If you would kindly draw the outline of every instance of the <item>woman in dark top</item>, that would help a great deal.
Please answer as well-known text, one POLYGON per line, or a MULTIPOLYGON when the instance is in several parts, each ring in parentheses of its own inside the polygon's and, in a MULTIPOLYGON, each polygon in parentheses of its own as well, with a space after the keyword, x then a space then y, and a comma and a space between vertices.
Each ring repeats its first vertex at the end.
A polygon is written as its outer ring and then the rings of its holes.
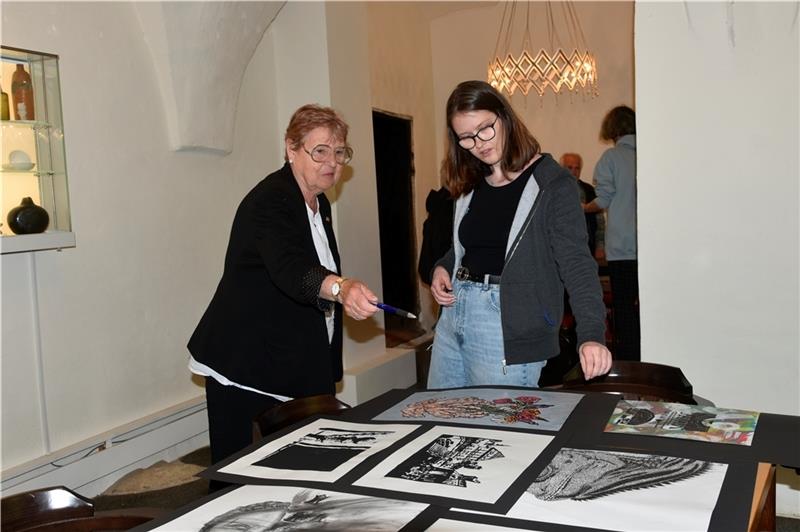
POLYGON ((365 319, 377 311, 375 294, 360 281, 343 277, 333 229, 330 204, 324 193, 336 184, 353 153, 347 142, 348 126, 333 109, 309 104, 294 112, 285 135, 285 165, 261 181, 243 198, 234 218, 221 282, 188 344, 191 371, 205 377, 212 461, 217 462, 250 444, 252 437, 252 419, 261 411, 286 399, 334 393, 336 382, 342 378, 342 309, 355 320, 365 319))
POLYGON ((605 346, 605 308, 596 263, 588 251, 586 228, 574 178, 548 155, 541 153, 537 142, 502 95, 484 81, 467 81, 458 85, 447 101, 448 151, 442 166, 445 184, 456 200, 452 249, 436 264, 431 285, 433 297, 444 309, 436 329, 428 385, 432 389, 484 384, 536 386, 545 361, 559 353, 558 332, 563 313, 563 289, 568 290, 577 322, 580 361, 587 380, 610 370, 611 354, 605 346))

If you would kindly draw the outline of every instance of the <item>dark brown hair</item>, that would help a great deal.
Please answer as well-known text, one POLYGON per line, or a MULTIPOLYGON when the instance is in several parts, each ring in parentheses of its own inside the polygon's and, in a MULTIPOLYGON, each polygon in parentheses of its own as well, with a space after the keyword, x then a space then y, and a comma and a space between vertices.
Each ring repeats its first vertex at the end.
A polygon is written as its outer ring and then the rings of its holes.
POLYGON ((509 102, 494 88, 486 82, 474 80, 460 83, 449 96, 446 107, 447 152, 441 167, 443 183, 454 198, 458 197, 473 190, 478 181, 491 173, 491 168, 467 150, 459 146, 457 133, 452 129, 452 120, 457 113, 481 110, 489 111, 497 115, 503 125, 503 152, 501 156, 501 168, 504 173, 520 171, 525 167, 526 163, 540 151, 540 145, 514 111, 509 102))
MULTIPOLYGON (((302 144, 305 137, 313 130, 319 127, 327 128, 331 133, 333 137, 346 143, 349 126, 334 109, 314 104, 307 104, 297 109, 294 113, 291 118, 285 134, 285 140, 289 141, 292 149, 297 150, 302 144)), ((289 158, 285 154, 285 159, 289 158)))
POLYGON ((636 133, 635 113, 634 110, 627 106, 619 106, 610 110, 604 118, 601 126, 600 135, 601 140, 606 140, 615 141, 622 136, 636 133))

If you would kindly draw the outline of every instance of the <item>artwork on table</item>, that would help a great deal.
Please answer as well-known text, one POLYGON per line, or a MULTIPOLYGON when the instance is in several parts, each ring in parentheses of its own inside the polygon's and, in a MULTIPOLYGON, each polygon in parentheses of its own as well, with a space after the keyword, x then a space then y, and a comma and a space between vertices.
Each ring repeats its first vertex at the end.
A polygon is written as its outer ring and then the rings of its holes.
POLYGON ((491 427, 531 428, 541 430, 559 430, 583 396, 579 394, 551 392, 526 389, 502 389, 480 388, 417 392, 373 419, 387 421, 410 420, 446 421, 491 427))
POLYGON ((494 503, 536 458, 552 440, 552 436, 506 431, 497 431, 482 429, 437 426, 406 444, 353 484, 353 485, 451 498, 461 501, 494 503))
POLYGON ((204 532, 251 531, 328 530, 335 531, 359 530, 382 531, 398 531, 425 509, 427 505, 413 502, 286 486, 263 486, 247 485, 231 491, 155 529, 161 531, 192 530, 204 532))
POLYGON ((759 415, 759 412, 673 403, 666 403, 646 401, 632 401, 620 400, 608 421, 605 431, 669 437, 720 443, 728 443, 740 445, 751 445, 759 415))
POLYGON ((318 419, 284 436, 266 443, 254 451, 219 469, 220 473, 265 479, 334 482, 368 457, 388 447, 415 430, 418 425, 359 424, 327 419, 318 419))
POLYGON ((614 530, 661 531, 668 529, 673 532, 707 530, 727 469, 728 465, 691 459, 656 455, 567 448, 562 448, 506 515, 513 518, 614 530))

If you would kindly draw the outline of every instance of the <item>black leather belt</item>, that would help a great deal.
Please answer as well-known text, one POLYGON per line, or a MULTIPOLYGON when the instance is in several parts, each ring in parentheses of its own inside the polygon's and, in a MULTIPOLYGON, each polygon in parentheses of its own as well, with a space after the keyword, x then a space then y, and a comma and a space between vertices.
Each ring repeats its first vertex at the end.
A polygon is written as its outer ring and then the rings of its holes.
MULTIPOLYGON (((456 279, 463 281, 469 281, 479 283, 487 282, 486 278, 487 275, 483 275, 473 274, 469 272, 468 268, 464 267, 459 267, 456 272, 456 279)), ((488 279, 488 284, 500 284, 501 276, 488 274, 488 279)))

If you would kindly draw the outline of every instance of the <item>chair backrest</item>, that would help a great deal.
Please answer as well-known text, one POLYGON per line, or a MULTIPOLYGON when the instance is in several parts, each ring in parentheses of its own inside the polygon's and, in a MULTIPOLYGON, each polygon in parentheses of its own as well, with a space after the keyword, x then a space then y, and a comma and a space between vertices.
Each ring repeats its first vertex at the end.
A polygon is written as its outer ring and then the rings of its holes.
POLYGON ((332 394, 319 395, 291 400, 268 409, 257 416, 253 421, 253 433, 254 441, 258 441, 268 434, 279 430, 313 415, 335 415, 346 409, 351 408, 347 404, 340 401, 332 394))
POLYGON ((27 529, 41 524, 77 518, 86 518, 94 515, 93 503, 88 499, 62 486, 34 490, 5 497, 0 502, 0 527, 3 532, 10 532, 27 529))
POLYGON ((652 363, 628 361, 614 361, 611 370, 605 375, 586 381, 579 363, 565 375, 562 385, 557 388, 579 391, 585 391, 604 392, 619 395, 626 399, 672 402, 687 404, 698 404, 693 394, 693 388, 680 369, 675 367, 652 363))

